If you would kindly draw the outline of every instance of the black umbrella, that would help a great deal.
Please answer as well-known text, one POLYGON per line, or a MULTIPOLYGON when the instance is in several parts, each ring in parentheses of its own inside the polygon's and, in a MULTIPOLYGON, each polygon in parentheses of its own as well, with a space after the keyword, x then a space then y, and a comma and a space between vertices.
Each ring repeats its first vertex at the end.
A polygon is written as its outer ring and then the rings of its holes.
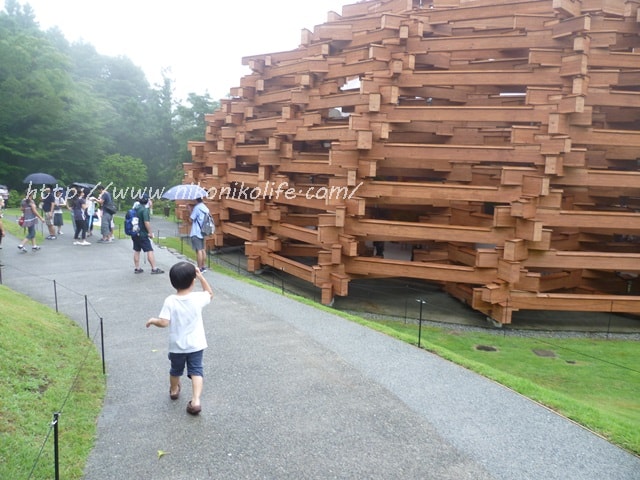
POLYGON ((57 184, 58 182, 55 177, 49 174, 43 173, 33 173, 28 175, 28 176, 24 178, 23 183, 34 184, 40 184, 44 185, 46 184, 50 185, 57 184))
POLYGON ((92 193, 96 186, 95 184, 78 182, 73 182, 75 183, 70 184, 70 187, 80 190, 84 191, 85 194, 88 195, 92 193))
POLYGON ((74 187, 91 190, 92 189, 95 187, 95 184, 85 183, 77 182, 75 182, 69 185, 72 187, 74 187))

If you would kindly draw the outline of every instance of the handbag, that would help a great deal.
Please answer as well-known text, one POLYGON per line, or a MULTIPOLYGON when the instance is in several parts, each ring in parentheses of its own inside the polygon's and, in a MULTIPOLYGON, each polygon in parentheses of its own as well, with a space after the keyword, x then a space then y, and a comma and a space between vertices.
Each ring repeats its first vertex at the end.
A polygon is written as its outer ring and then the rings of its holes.
POLYGON ((117 211, 117 210, 113 204, 107 204, 103 207, 106 212, 112 215, 114 215, 117 211))
POLYGON ((24 226, 25 220, 25 219, 24 215, 23 215, 18 218, 18 223, 20 227, 24 226))

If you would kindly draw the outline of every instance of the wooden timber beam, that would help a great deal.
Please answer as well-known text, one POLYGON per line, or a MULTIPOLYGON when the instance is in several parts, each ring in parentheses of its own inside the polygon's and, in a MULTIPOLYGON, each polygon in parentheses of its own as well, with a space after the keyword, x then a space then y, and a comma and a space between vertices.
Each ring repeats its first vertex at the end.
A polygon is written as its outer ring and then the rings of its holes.
MULTIPOLYGON (((636 171, 624 171, 598 170, 582 168, 572 168, 570 169, 565 169, 563 176, 553 180, 556 180, 560 186, 605 187, 617 189, 620 188, 631 188, 636 189, 640 192, 640 172, 636 171)), ((556 182, 552 181, 552 184, 556 182)))
POLYGON ((330 46, 329 42, 318 42, 314 44, 302 46, 297 49, 273 53, 249 56, 244 57, 241 59, 242 65, 249 65, 250 62, 258 60, 262 62, 266 65, 274 65, 285 62, 299 61, 305 58, 318 56, 329 55, 330 51, 330 46))
POLYGON ((259 186, 260 181, 257 173, 244 172, 236 171, 229 171, 226 176, 226 181, 230 183, 236 183, 242 185, 243 187, 254 188, 259 186))
POLYGON ((450 201, 462 200, 471 201, 505 203, 519 199, 522 195, 522 189, 517 186, 488 187, 480 186, 451 185, 436 183, 398 182, 370 181, 362 185, 358 190, 358 195, 367 198, 388 197, 398 199, 413 198, 425 200, 425 204, 434 199, 450 201))
POLYGON ((392 260, 370 257, 345 258, 345 273, 352 275, 362 275, 374 278, 395 277, 402 277, 436 281, 469 283, 474 284, 484 284, 495 278, 496 273, 495 269, 477 269, 471 267, 433 263, 392 260))
POLYGON ((542 48, 561 48, 565 45, 561 39, 555 39, 550 30, 545 30, 541 31, 500 35, 453 36, 449 38, 441 37, 412 38, 407 41, 407 50, 409 53, 426 51, 435 52, 442 51, 446 52, 455 51, 463 51, 470 52, 482 50, 508 50, 521 49, 533 47, 542 48))
MULTIPOLYGON (((454 9, 449 8, 443 9, 432 9, 415 12, 416 17, 423 17, 430 24, 444 24, 473 19, 476 24, 483 24, 483 21, 492 21, 495 17, 500 15, 495 4, 489 5, 476 5, 477 1, 467 5, 463 4, 454 9)), ((500 9, 507 11, 513 10, 523 15, 540 15, 549 13, 548 1, 533 0, 535 1, 517 2, 513 2, 509 1, 500 3, 500 9)))
POLYGON ((318 59, 304 60, 303 60, 282 65, 266 67, 264 70, 263 77, 266 80, 276 77, 300 73, 327 73, 329 70, 329 66, 326 59, 318 59))
POLYGON ((629 147, 640 147, 640 131, 611 130, 571 127, 570 134, 573 144, 578 145, 623 145, 629 147))
POLYGON ((444 167, 437 170, 451 170, 450 162, 467 163, 485 163, 489 162, 499 164, 507 163, 545 165, 545 158, 537 148, 520 148, 509 146, 476 145, 424 144, 398 144, 386 143, 374 145, 369 154, 373 157, 386 158, 380 164, 386 166, 393 166, 399 168, 429 168, 430 161, 437 165, 439 160, 445 162, 444 167), (398 159, 396 165, 393 159, 398 159))
POLYGON ((514 236, 513 229, 508 228, 502 229, 495 229, 450 225, 393 221, 362 219, 358 220, 348 217, 345 221, 344 233, 348 235, 371 238, 375 237, 388 240, 405 240, 414 239, 440 241, 464 241, 468 243, 498 244, 503 245, 506 239, 514 236))
POLYGON ((222 233, 234 236, 243 239, 247 241, 256 241, 260 239, 256 237, 254 227, 242 225, 227 221, 222 223, 221 227, 222 233))
POLYGON ((319 245, 318 231, 290 224, 282 223, 274 223, 270 229, 272 233, 277 235, 282 238, 287 238, 314 245, 319 245))
POLYGON ((530 251, 527 258, 521 262, 523 266, 529 268, 566 269, 585 269, 625 271, 636 271, 640 272, 640 254, 609 252, 577 251, 560 251, 550 250, 548 251, 530 251))
POLYGON ((628 233, 640 232, 640 214, 627 212, 574 211, 566 210, 555 211, 550 209, 538 208, 536 212, 535 220, 547 227, 582 228, 588 228, 604 230, 611 230, 618 233, 630 232, 628 233))
POLYGON ((600 295, 574 294, 541 293, 537 294, 517 291, 512 291, 509 300, 510 307, 520 310, 548 310, 571 311, 609 312, 614 313, 640 313, 640 296, 600 295))
POLYGON ((447 106, 443 107, 433 106, 387 107, 382 109, 389 122, 426 121, 431 120, 440 122, 449 121, 485 122, 525 123, 536 122, 547 124, 549 120, 549 112, 529 106, 517 107, 501 107, 447 106))
POLYGON ((310 283, 314 283, 314 271, 312 267, 303 264, 264 249, 261 249, 260 260, 263 265, 267 265, 275 269, 275 270, 287 273, 304 280, 310 283))
POLYGON ((407 72, 398 78, 398 86, 403 88, 410 87, 443 86, 467 86, 471 85, 496 86, 562 86, 563 82, 558 67, 541 67, 532 69, 531 71, 493 70, 436 71, 430 71, 426 72, 418 71, 407 72))

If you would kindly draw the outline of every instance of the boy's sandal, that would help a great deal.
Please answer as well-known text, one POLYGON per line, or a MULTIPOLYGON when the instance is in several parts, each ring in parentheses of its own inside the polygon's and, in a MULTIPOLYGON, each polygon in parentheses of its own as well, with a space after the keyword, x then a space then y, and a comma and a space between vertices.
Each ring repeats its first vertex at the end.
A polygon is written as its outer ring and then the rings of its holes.
POLYGON ((192 415, 198 415, 201 411, 201 406, 192 406, 192 405, 191 401, 189 401, 186 408, 187 413, 191 414, 192 415))
POLYGON ((178 384, 178 388, 176 393, 175 394, 171 393, 171 388, 170 391, 170 399, 172 400, 176 400, 178 399, 180 394, 181 386, 182 385, 178 384))

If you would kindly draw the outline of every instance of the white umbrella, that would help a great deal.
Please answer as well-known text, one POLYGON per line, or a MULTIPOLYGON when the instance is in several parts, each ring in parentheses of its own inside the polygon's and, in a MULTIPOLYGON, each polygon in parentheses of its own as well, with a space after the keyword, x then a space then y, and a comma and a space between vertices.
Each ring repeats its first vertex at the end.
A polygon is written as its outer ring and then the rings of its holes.
POLYGON ((161 195, 161 198, 172 200, 193 200, 207 197, 208 191, 198 185, 192 184, 185 184, 183 185, 177 185, 170 188, 161 195))

